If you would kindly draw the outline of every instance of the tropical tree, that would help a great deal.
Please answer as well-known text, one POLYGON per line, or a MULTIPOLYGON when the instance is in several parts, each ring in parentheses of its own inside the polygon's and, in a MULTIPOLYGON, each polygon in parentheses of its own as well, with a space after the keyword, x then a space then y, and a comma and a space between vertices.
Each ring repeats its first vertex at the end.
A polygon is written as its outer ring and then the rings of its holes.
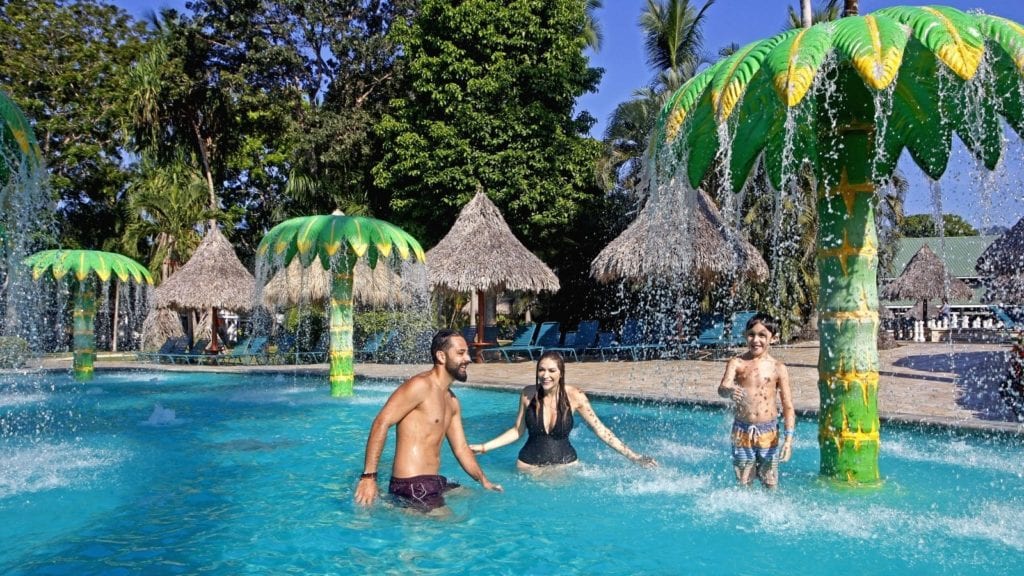
POLYGON ((655 75, 649 86, 636 91, 631 99, 618 105, 610 117, 602 139, 603 151, 597 169, 599 184, 607 191, 618 190, 633 196, 634 202, 639 202, 643 193, 639 188, 642 174, 643 158, 657 114, 665 103, 666 98, 694 73, 703 59, 703 23, 714 0, 706 0, 700 8, 688 0, 647 0, 647 4, 639 19, 639 25, 643 33, 646 58, 655 75))
POLYGON ((399 22, 394 31, 405 55, 406 85, 403 96, 395 99, 376 130, 384 143, 382 160, 373 169, 376 187, 390 192, 391 218, 429 246, 439 239, 460 208, 480 186, 501 209, 510 224, 532 248, 560 249, 561 229, 572 222, 581 202, 593 194, 593 163, 597 155, 596 144, 583 138, 593 119, 573 111, 577 97, 595 89, 600 72, 588 66, 582 32, 587 21, 583 3, 576 0, 478 0, 456 3, 440 0, 425 0, 411 23, 399 22))
MULTIPOLYGON (((806 27, 817 23, 837 20, 840 16, 840 10, 838 6, 840 0, 825 0, 819 7, 811 12, 810 22, 805 26, 803 15, 795 10, 792 6, 788 6, 788 18, 787 27, 793 29, 806 27)), ((809 4, 809 0, 804 0, 809 4)))
POLYGON ((714 4, 714 0, 706 0, 700 8, 688 0, 647 0, 647 5, 640 17, 640 26, 643 32, 645 49, 648 64, 656 73, 655 85, 659 93, 666 90, 673 91, 695 74, 703 59, 703 23, 708 9, 714 4))
POLYGON ((961 236, 978 236, 979 232, 961 216, 956 214, 942 214, 943 227, 941 231, 937 228, 935 218, 929 214, 917 214, 907 216, 900 227, 902 235, 908 237, 933 237, 941 235, 948 237, 961 236))
POLYGON ((6 91, 33 122, 42 155, 46 160, 56 208, 62 223, 59 242, 65 246, 98 247, 117 236, 116 226, 108 224, 118 218, 127 174, 122 168, 129 160, 120 131, 122 127, 120 120, 126 113, 124 76, 140 52, 146 39, 146 30, 119 7, 97 0, 8 0, 0 3, 0 43, 4 48, 0 63, 0 90, 6 91))
POLYGON ((600 185, 604 190, 624 192, 634 197, 640 188, 644 164, 643 159, 647 146, 650 133, 653 128, 657 113, 662 104, 661 99, 651 88, 635 93, 634 98, 618 105, 610 117, 602 139, 603 152, 598 162, 597 171, 600 185))
POLYGON ((216 71, 207 66, 212 57, 212 44, 196 24, 181 17, 176 11, 164 9, 159 16, 154 15, 150 21, 157 35, 129 76, 129 105, 133 142, 137 151, 146 152, 157 162, 174 162, 184 150, 197 159, 207 192, 206 207, 214 212, 221 207, 216 183, 224 181, 223 159, 237 134, 231 125, 234 113, 232 99, 216 82, 216 71))
POLYGON ((600 51, 603 43, 603 31, 599 21, 596 16, 596 11, 603 7, 603 0, 585 0, 585 23, 582 32, 585 44, 589 48, 595 51, 600 51))
POLYGON ((125 228, 123 241, 127 255, 133 257, 142 257, 158 282, 168 277, 187 260, 202 239, 199 229, 203 222, 218 216, 218 211, 211 211, 208 206, 208 189, 206 180, 194 161, 180 152, 172 159, 159 164, 148 156, 143 157, 133 185, 128 190, 128 222, 125 228))

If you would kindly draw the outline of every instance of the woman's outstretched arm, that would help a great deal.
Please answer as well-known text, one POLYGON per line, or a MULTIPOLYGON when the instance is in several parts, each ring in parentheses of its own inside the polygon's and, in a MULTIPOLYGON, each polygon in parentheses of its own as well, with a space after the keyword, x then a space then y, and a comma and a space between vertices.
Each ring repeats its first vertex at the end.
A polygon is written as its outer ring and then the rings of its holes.
POLYGON ((518 411, 515 422, 513 426, 494 438, 485 442, 478 444, 469 444, 474 453, 481 454, 507 445, 516 441, 521 437, 524 425, 525 410, 529 401, 528 392, 532 387, 525 388, 519 398, 519 404, 518 411))
POLYGON ((573 409, 577 411, 598 437, 611 448, 617 451, 632 461, 644 467, 657 467, 657 463, 653 458, 636 453, 623 442, 606 426, 602 422, 596 414, 584 392, 574 387, 568 386, 566 388, 573 409))

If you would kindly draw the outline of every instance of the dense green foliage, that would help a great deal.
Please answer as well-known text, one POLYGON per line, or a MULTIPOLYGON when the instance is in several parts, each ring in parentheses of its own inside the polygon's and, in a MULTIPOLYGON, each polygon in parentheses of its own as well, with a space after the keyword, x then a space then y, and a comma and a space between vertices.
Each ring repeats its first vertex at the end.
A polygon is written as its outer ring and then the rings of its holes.
POLYGON ((583 0, 472 0, 453 4, 445 0, 425 0, 413 22, 396 26, 396 36, 408 56, 404 96, 392 100, 378 131, 384 142, 384 155, 373 171, 378 187, 388 190, 395 220, 429 246, 444 234, 460 208, 482 187, 527 245, 544 252, 556 249, 566 226, 574 222, 579 204, 596 195, 593 173, 598 144, 583 137, 593 121, 587 113, 573 114, 576 98, 595 88, 600 72, 590 68, 583 52, 585 15, 583 0))
MULTIPOLYGON (((940 235, 934 217, 929 214, 914 214, 906 217, 900 226, 900 231, 904 237, 934 237, 940 235)), ((980 233, 962 217, 956 214, 943 214, 943 235, 947 237, 968 236, 976 236, 980 233)))
POLYGON ((118 206, 129 175, 124 166, 129 160, 123 147, 124 136, 122 130, 127 113, 124 95, 125 74, 142 49, 146 36, 144 27, 119 8, 94 0, 8 0, 0 4, 0 46, 4 47, 0 61, 0 89, 9 94, 31 120, 44 157, 50 169, 50 180, 62 222, 60 242, 63 246, 97 248, 108 246, 123 222, 118 206))
POLYGON ((0 369, 9 369, 20 368, 24 366, 27 360, 32 354, 27 341, 19 337, 11 336, 0 336, 0 369))

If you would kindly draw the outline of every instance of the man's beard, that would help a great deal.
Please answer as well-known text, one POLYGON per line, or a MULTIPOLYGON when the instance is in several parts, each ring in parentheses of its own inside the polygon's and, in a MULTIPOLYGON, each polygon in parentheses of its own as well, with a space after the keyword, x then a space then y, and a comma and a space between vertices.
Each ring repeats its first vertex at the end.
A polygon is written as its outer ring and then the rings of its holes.
POLYGON ((468 375, 465 369, 465 365, 458 365, 453 366, 446 366, 447 372, 456 380, 463 382, 467 382, 468 375))

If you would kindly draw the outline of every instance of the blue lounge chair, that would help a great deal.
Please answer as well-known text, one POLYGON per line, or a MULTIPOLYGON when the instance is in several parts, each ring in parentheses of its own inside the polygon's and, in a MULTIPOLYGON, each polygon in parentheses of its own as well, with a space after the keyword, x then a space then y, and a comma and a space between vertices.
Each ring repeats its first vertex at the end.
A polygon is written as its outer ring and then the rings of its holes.
POLYGON ((390 342, 397 337, 398 331, 393 329, 387 332, 378 332, 371 335, 367 340, 359 349, 355 351, 355 355, 356 359, 377 361, 381 353, 390 342))
POLYGON ((297 363, 322 363, 327 361, 329 345, 329 335, 325 333, 323 337, 319 340, 314 349, 307 351, 298 351, 295 356, 297 363))
POLYGON ((497 342, 499 334, 499 327, 496 325, 487 325, 484 329, 484 338, 482 344, 477 344, 476 339, 477 331, 475 326, 466 326, 461 329, 461 334, 469 346, 470 350, 470 355, 477 361, 483 362, 482 350, 491 349, 497 346, 497 342))
POLYGON ((1003 326, 1007 330, 1012 331, 1024 328, 1024 323, 1015 321, 1005 310, 998 306, 990 305, 989 307, 996 318, 1003 326))
POLYGON ((532 360, 532 351, 529 349, 533 347, 533 340, 537 328, 536 324, 531 323, 519 327, 513 337, 512 342, 508 345, 485 349, 480 352, 482 358, 486 358, 486 353, 493 352, 500 352, 508 361, 508 357, 505 353, 506 349, 515 352, 527 351, 532 360))
POLYGON ((553 347, 545 348, 545 351, 551 350, 559 352, 566 356, 571 356, 574 360, 578 361, 580 355, 584 355, 586 351, 594 347, 598 337, 599 327, 599 322, 595 320, 580 321, 575 332, 567 332, 561 347, 553 347), (570 334, 574 335, 570 340, 570 334))
POLYGON ((746 341, 745 337, 746 323, 755 315, 757 311, 741 311, 733 314, 728 324, 724 318, 719 318, 701 332, 693 343, 695 350, 700 356, 709 357, 715 357, 727 351, 731 348, 744 345, 746 341), (727 332, 726 328, 727 324, 729 327, 727 332))
POLYGON ((628 318, 624 324, 622 331, 622 337, 616 342, 604 347, 601 351, 603 360, 605 352, 615 354, 616 358, 621 354, 629 354, 631 359, 635 361, 647 357, 649 353, 663 351, 665 347, 664 343, 648 341, 645 337, 645 332, 643 324, 635 318, 628 318))
POLYGON ((226 354, 212 357, 208 360, 214 363, 220 363, 229 364, 233 363, 242 364, 257 364, 266 363, 268 359, 267 348, 267 343, 268 339, 264 336, 258 336, 244 339, 234 348, 226 354))
POLYGON ((615 333, 610 331, 600 331, 597 336, 597 340, 595 344, 584 351, 588 354, 599 354, 603 362, 605 359, 605 352, 614 350, 618 345, 615 333))
POLYGON ((194 363, 199 364, 206 355, 206 348, 210 343, 209 339, 200 339, 194 343, 190 350, 177 354, 169 354, 165 356, 173 363, 190 364, 194 363))
POLYGON ((172 337, 166 339, 159 349, 155 351, 137 353, 137 359, 143 361, 158 362, 170 355, 183 353, 187 350, 188 340, 186 337, 172 337))
POLYGON ((541 324, 538 330, 534 344, 540 354, 549 349, 558 347, 562 338, 559 322, 552 321, 541 324))

